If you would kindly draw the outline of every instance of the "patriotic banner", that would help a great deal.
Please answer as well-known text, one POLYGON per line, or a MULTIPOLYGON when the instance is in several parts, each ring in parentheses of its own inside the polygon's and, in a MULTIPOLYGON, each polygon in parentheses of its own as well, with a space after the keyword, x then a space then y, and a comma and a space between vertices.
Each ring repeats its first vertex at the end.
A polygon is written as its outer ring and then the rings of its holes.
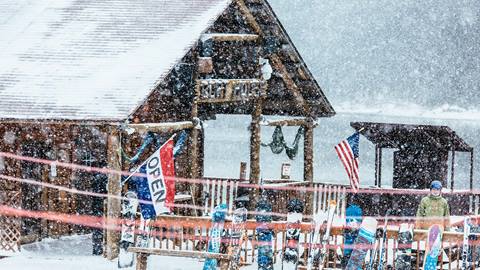
POLYGON ((359 188, 359 172, 358 174, 359 168, 358 164, 359 154, 359 133, 355 133, 335 146, 335 150, 339 158, 344 166, 350 181, 351 186, 354 192, 357 192, 359 188))
POLYGON ((174 203, 175 191, 175 182, 173 178, 175 174, 173 151, 174 143, 173 138, 170 138, 137 169, 134 173, 146 174, 146 177, 138 176, 132 176, 133 180, 136 184, 137 192, 139 200, 151 202, 150 204, 140 202, 141 213, 144 219, 152 219, 161 214, 171 212, 171 208, 166 206, 174 203))

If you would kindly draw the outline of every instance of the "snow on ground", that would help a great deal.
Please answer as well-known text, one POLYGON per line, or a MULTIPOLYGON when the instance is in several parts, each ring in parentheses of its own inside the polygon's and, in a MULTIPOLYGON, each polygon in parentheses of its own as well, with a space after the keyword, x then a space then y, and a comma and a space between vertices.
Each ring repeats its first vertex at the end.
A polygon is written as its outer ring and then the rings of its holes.
MULTIPOLYGON (((42 270, 94 270, 117 269, 117 261, 110 261, 101 256, 91 256, 92 246, 91 235, 75 235, 63 237, 59 239, 45 239, 40 242, 24 245, 22 247, 22 251, 18 255, 3 259, 0 259, 0 269, 17 270, 37 269, 42 270)), ((202 265, 197 259, 177 258, 154 256, 149 262, 149 269, 175 270, 186 269, 200 269, 202 265)), ((133 267, 128 269, 135 269, 133 267)))
MULTIPOLYGON (((91 256, 92 244, 91 235, 76 235, 63 237, 59 239, 45 239, 40 242, 24 245, 22 246, 22 250, 18 255, 2 259, 0 259, 0 269, 17 270, 28 270, 32 269, 39 270, 100 270, 117 269, 117 261, 110 261, 101 256, 91 256)), ((203 265, 203 261, 197 259, 157 256, 149 256, 148 269, 176 270, 191 269, 202 269, 203 265)), ((242 268, 242 269, 249 270, 257 269, 257 264, 242 268)), ((125 269, 130 270, 135 269, 135 267, 125 269)))

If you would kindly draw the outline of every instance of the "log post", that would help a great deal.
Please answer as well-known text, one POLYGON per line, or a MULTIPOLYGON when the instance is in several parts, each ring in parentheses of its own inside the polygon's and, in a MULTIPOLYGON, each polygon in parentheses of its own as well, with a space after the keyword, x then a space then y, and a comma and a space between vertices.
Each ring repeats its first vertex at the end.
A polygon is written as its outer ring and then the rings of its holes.
POLYGON ((309 183, 313 183, 314 176, 313 173, 313 124, 311 119, 306 121, 308 122, 304 126, 305 133, 304 134, 304 181, 309 183))
POLYGON ((379 146, 377 145, 375 145, 375 171, 374 186, 378 187, 378 176, 379 160, 379 146))
POLYGON ((382 156, 383 148, 381 147, 379 147, 378 156, 378 187, 380 187, 381 189, 382 183, 382 156))
POLYGON ((473 189, 473 180, 474 164, 474 150, 472 149, 470 153, 470 174, 469 181, 470 183, 469 186, 471 192, 473 189))
MULTIPOLYGON (((199 136, 199 131, 195 124, 191 130, 190 141, 190 160, 191 164, 190 171, 190 178, 195 179, 200 178, 201 174, 199 171, 199 148, 198 144, 199 136)), ((195 95, 192 106, 191 117, 193 120, 198 119, 198 110, 199 88, 198 83, 195 87, 195 95)), ((196 188, 198 184, 194 183, 186 184, 190 186, 189 187, 192 198, 192 202, 196 207, 197 201, 199 194, 200 188, 196 188)), ((199 215, 198 214, 196 209, 193 210, 195 216, 199 215)))
MULTIPOLYGON (((260 152, 261 136, 260 121, 262 109, 262 103, 261 99, 257 99, 254 104, 253 110, 251 116, 252 117, 250 129, 251 134, 250 137, 250 184, 259 184, 260 176, 260 152)), ((250 206, 254 207, 260 195, 260 191, 258 187, 255 187, 250 193, 250 206)))
MULTIPOLYGON (((107 231, 106 235, 107 245, 105 250, 107 259, 112 260, 118 256, 118 245, 120 238, 120 232, 116 230, 117 226, 116 221, 120 217, 121 209, 121 203, 120 199, 111 197, 110 196, 121 196, 121 178, 120 174, 111 174, 108 175, 108 183, 107 188, 109 197, 107 200, 107 220, 106 218, 107 231)), ((118 129, 111 126, 107 141, 107 154, 108 168, 112 170, 121 171, 121 164, 120 157, 117 150, 120 148, 120 135, 118 129)))
MULTIPOLYGON (((309 188, 313 188, 313 181, 314 177, 313 172, 313 133, 314 127, 312 118, 308 118, 304 127, 304 181, 309 188)), ((313 214, 312 201, 313 197, 313 193, 309 190, 306 194, 306 200, 307 198, 306 206, 306 210, 307 210, 306 214, 313 214)))
POLYGON ((147 268, 147 262, 148 256, 146 254, 142 253, 137 253, 137 261, 136 270, 146 270, 147 268))
MULTIPOLYGON (((199 173, 199 169, 198 158, 199 154, 198 152, 199 148, 198 145, 199 131, 197 128, 193 127, 191 131, 190 142, 190 151, 191 173, 191 177, 193 178, 197 178, 199 173)), ((192 105, 192 110, 191 114, 193 120, 198 118, 198 107, 197 98, 195 98, 192 105)))
POLYGON ((451 141, 452 145, 452 151, 451 168, 451 179, 450 186, 452 192, 454 189, 454 185, 455 167, 455 132, 453 132, 451 141))

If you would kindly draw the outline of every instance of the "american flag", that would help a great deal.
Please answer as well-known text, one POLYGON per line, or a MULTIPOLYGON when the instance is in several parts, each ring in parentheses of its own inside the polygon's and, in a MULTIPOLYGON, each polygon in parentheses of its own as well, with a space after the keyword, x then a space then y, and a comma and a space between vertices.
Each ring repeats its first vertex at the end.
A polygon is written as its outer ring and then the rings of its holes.
POLYGON ((359 188, 358 160, 359 158, 359 133, 355 133, 335 146, 335 149, 340 159, 344 166, 350 181, 351 186, 354 192, 357 192, 359 188))

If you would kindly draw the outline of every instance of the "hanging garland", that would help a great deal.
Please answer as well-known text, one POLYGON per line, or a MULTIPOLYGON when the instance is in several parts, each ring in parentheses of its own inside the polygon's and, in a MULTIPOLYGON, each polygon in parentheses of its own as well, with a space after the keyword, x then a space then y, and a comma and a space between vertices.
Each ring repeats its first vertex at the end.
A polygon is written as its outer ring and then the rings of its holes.
POLYGON ((284 149, 289 159, 292 160, 295 158, 298 153, 298 146, 300 139, 304 134, 304 127, 300 126, 298 130, 293 143, 290 147, 285 141, 281 126, 277 126, 274 131, 272 135, 272 140, 269 144, 261 143, 262 146, 266 147, 270 147, 271 151, 275 154, 280 154, 284 149))

